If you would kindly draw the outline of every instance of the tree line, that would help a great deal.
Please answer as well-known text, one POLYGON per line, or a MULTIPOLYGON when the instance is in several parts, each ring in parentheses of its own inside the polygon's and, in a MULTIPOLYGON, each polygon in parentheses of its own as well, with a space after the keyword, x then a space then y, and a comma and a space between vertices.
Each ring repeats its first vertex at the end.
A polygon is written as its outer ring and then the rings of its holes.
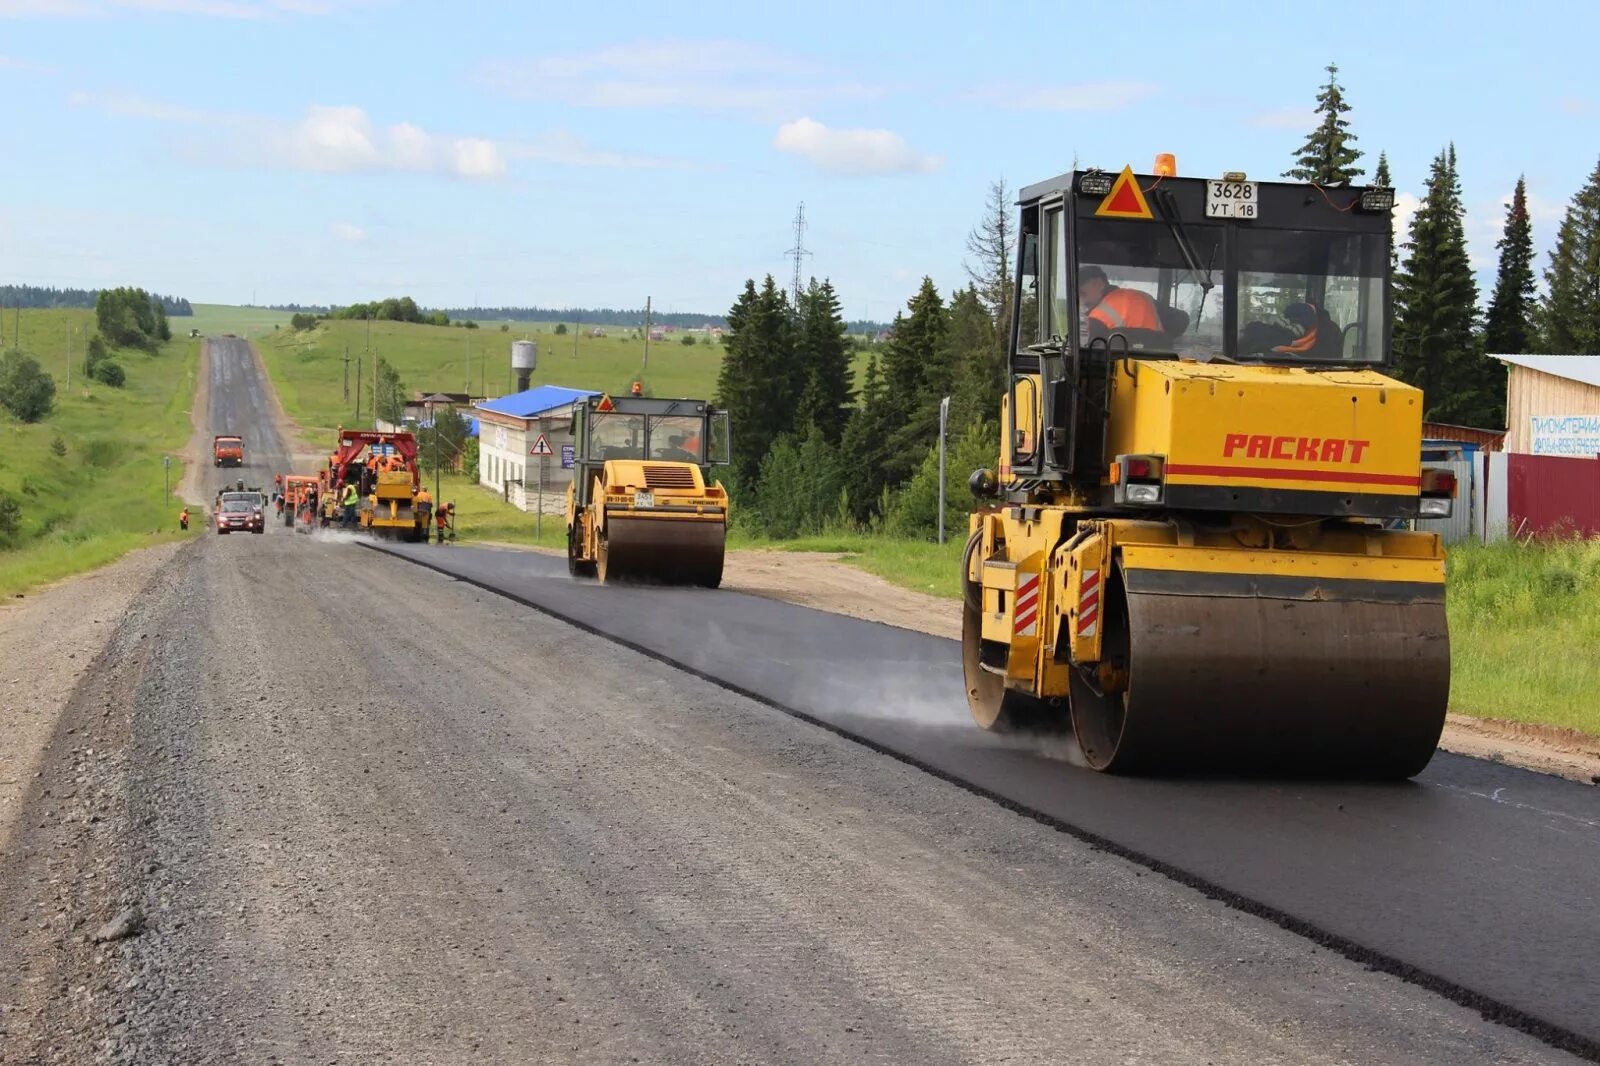
MULTIPOLYGON (((840 525, 925 537, 939 524, 938 428, 941 399, 950 397, 947 462, 950 480, 959 489, 968 471, 993 464, 998 447, 997 417, 1005 385, 1015 238, 1010 190, 996 181, 968 241, 967 284, 947 294, 926 277, 890 326, 886 343, 870 351, 858 375, 852 373, 852 350, 837 294, 829 282, 813 279, 796 304, 772 277, 748 281, 728 314, 717 400, 732 416, 736 443, 729 481, 740 502, 739 518, 755 532, 786 538, 840 525)), ((1431 162, 1424 193, 1404 238, 1391 244, 1395 314, 1391 336, 1394 373, 1424 390, 1427 420, 1495 428, 1504 426, 1506 367, 1489 355, 1531 352, 1600 353, 1600 165, 1570 204, 1545 273, 1545 293, 1536 292, 1532 232, 1524 180, 1511 189, 1501 240, 1496 284, 1483 311, 1468 255, 1456 149, 1447 143, 1431 162)), ((1317 122, 1283 177, 1330 186, 1348 185, 1365 174, 1337 67, 1331 64, 1317 97, 1317 122)), ((946 498, 946 528, 963 529, 968 502, 953 490, 946 498)), ((1380 152, 1373 174, 1374 185, 1393 187, 1388 159, 1380 152)))
MULTIPOLYGON (((1510 191, 1500 237, 1496 278, 1486 308, 1480 308, 1478 286, 1470 264, 1464 229, 1465 214, 1455 145, 1445 144, 1431 162, 1420 203, 1398 248, 1392 345, 1399 377, 1423 390, 1427 420, 1496 429, 1505 426, 1505 365, 1489 356, 1527 353, 1600 354, 1600 163, 1570 201, 1544 271, 1545 291, 1537 291, 1533 232, 1524 177, 1510 191)), ((1350 111, 1332 64, 1318 98, 1319 122, 1284 176, 1326 184, 1345 184, 1364 174, 1346 115, 1350 111)), ((1376 185, 1393 186, 1388 161, 1381 152, 1373 175, 1376 185)))
POLYGON ((325 317, 336 319, 381 320, 441 326, 450 326, 450 317, 444 310, 427 310, 420 307, 411 296, 396 297, 362 303, 355 303, 345 307, 336 307, 327 312, 325 317))
MULTIPOLYGON (((17 285, 0 286, 0 307, 36 309, 70 308, 85 309, 95 307, 100 290, 17 285)), ((188 317, 193 315, 193 309, 188 299, 156 293, 152 298, 159 301, 165 313, 173 317, 188 317)))

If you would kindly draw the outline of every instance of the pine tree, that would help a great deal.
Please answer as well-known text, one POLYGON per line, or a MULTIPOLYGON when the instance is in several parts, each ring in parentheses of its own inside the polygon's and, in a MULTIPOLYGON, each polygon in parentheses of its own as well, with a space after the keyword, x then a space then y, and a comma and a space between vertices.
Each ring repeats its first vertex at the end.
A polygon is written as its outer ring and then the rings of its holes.
POLYGON ((1338 67, 1330 63, 1327 67, 1328 80, 1317 97, 1316 113, 1323 117, 1298 151, 1296 165, 1284 173, 1284 177, 1294 180, 1313 182, 1323 185, 1344 185, 1365 172, 1354 165, 1363 153, 1354 147, 1355 135, 1349 132, 1349 123, 1343 116, 1350 110, 1337 79, 1338 67))
POLYGON ((1525 179, 1519 176, 1508 209, 1502 238, 1497 244, 1500 256, 1496 285, 1488 309, 1485 334, 1486 349, 1491 353, 1517 354, 1529 351, 1533 337, 1531 319, 1534 306, 1535 286, 1533 267, 1533 243, 1531 221, 1527 208, 1525 179))
MULTIPOLYGON (((1374 172, 1374 186, 1382 188, 1393 188, 1390 168, 1385 152, 1380 151, 1377 165, 1374 172)), ((1390 248, 1389 257, 1391 274, 1397 273, 1399 267, 1397 242, 1394 238, 1391 225, 1390 236, 1390 248)))
POLYGON ((950 304, 945 344, 948 350, 946 361, 955 368, 951 417, 951 425, 965 426, 980 420, 994 421, 998 419, 1000 400, 1006 385, 1006 365, 993 321, 984 307, 980 293, 974 285, 955 294, 950 304))
POLYGON ((948 325, 944 304, 931 278, 925 277, 916 295, 908 301, 906 313, 896 315, 893 334, 884 356, 885 409, 889 412, 891 431, 889 453, 885 460, 885 471, 891 484, 897 484, 915 469, 926 447, 936 434, 939 400, 950 393, 954 380, 944 340, 948 325))
POLYGON ((1564 217, 1545 277, 1548 292, 1540 307, 1539 322, 1543 347, 1550 352, 1566 354, 1600 354, 1600 163, 1585 185, 1574 197, 1564 217))
POLYGON ((854 397, 850 362, 851 354, 839 301, 831 283, 825 281, 820 284, 813 278, 808 289, 801 295, 798 328, 798 351, 804 383, 795 420, 796 428, 815 426, 828 444, 837 444, 843 432, 854 397))
POLYGON ((794 358, 794 323, 788 299, 769 274, 759 292, 751 280, 728 315, 729 330, 724 339, 724 355, 719 374, 718 402, 729 412, 736 443, 732 460, 735 484, 755 487, 762 462, 776 437, 792 429, 799 395, 799 360, 794 358))
POLYGON ((1412 220, 1404 267, 1395 284, 1396 321, 1393 336, 1401 378, 1423 390, 1426 419, 1479 426, 1495 420, 1494 410, 1499 402, 1490 383, 1489 362, 1478 348, 1475 332, 1477 291, 1466 248, 1463 220, 1464 216, 1453 144, 1433 160, 1423 201, 1412 220))
POLYGON ((840 468, 848 472, 849 506, 854 521, 865 522, 870 519, 888 481, 885 471, 885 461, 888 454, 891 418, 877 356, 871 355, 864 371, 860 405, 851 416, 840 445, 840 468))

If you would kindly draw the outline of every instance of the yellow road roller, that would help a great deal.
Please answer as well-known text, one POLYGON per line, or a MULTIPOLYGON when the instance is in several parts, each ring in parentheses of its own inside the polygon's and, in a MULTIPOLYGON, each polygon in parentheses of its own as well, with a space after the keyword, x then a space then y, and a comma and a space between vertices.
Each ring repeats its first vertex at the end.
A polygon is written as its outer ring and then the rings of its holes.
POLYGON ((569 569, 574 576, 597 576, 602 582, 630 582, 717 587, 722 579, 729 499, 721 483, 708 480, 710 467, 727 464, 730 444, 727 414, 702 400, 599 396, 589 397, 575 408, 572 432, 575 440, 573 478, 568 488, 566 510, 569 569))
POLYGON ((973 472, 974 509, 964 556, 963 663, 968 704, 979 727, 996 731, 1072 729, 1090 768, 1119 773, 1238 772, 1269 775, 1408 778, 1428 764, 1443 728, 1449 685, 1444 552, 1439 534, 1415 529, 1416 520, 1449 516, 1457 488, 1451 472, 1421 467, 1423 395, 1390 376, 1392 189, 1252 181, 1239 172, 1216 179, 1182 178, 1164 156, 1153 174, 1078 170, 1021 190, 1018 263, 997 468, 973 472))

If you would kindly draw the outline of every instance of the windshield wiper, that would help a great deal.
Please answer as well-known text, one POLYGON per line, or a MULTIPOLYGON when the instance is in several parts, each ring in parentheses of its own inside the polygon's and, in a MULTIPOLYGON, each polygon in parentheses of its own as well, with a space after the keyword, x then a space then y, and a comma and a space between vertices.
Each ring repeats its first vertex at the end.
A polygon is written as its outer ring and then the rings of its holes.
MULTIPOLYGON (((1202 303, 1204 298, 1214 286, 1210 264, 1202 267, 1181 216, 1174 206, 1170 189, 1156 189, 1153 195, 1162 216, 1174 238, 1192 276, 1203 290, 1202 303)), ((1213 246, 1213 260, 1216 250, 1213 246)))

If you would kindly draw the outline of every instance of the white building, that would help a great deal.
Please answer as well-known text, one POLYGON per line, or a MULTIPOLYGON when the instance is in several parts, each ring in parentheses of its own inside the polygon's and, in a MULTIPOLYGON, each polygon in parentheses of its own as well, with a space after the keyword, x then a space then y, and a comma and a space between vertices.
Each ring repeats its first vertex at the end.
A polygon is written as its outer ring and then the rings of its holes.
POLYGON ((575 442, 571 435, 573 405, 599 393, 550 385, 543 386, 481 402, 473 407, 479 423, 479 482, 527 512, 542 509, 546 514, 563 512, 566 490, 572 475, 571 464, 575 442))

